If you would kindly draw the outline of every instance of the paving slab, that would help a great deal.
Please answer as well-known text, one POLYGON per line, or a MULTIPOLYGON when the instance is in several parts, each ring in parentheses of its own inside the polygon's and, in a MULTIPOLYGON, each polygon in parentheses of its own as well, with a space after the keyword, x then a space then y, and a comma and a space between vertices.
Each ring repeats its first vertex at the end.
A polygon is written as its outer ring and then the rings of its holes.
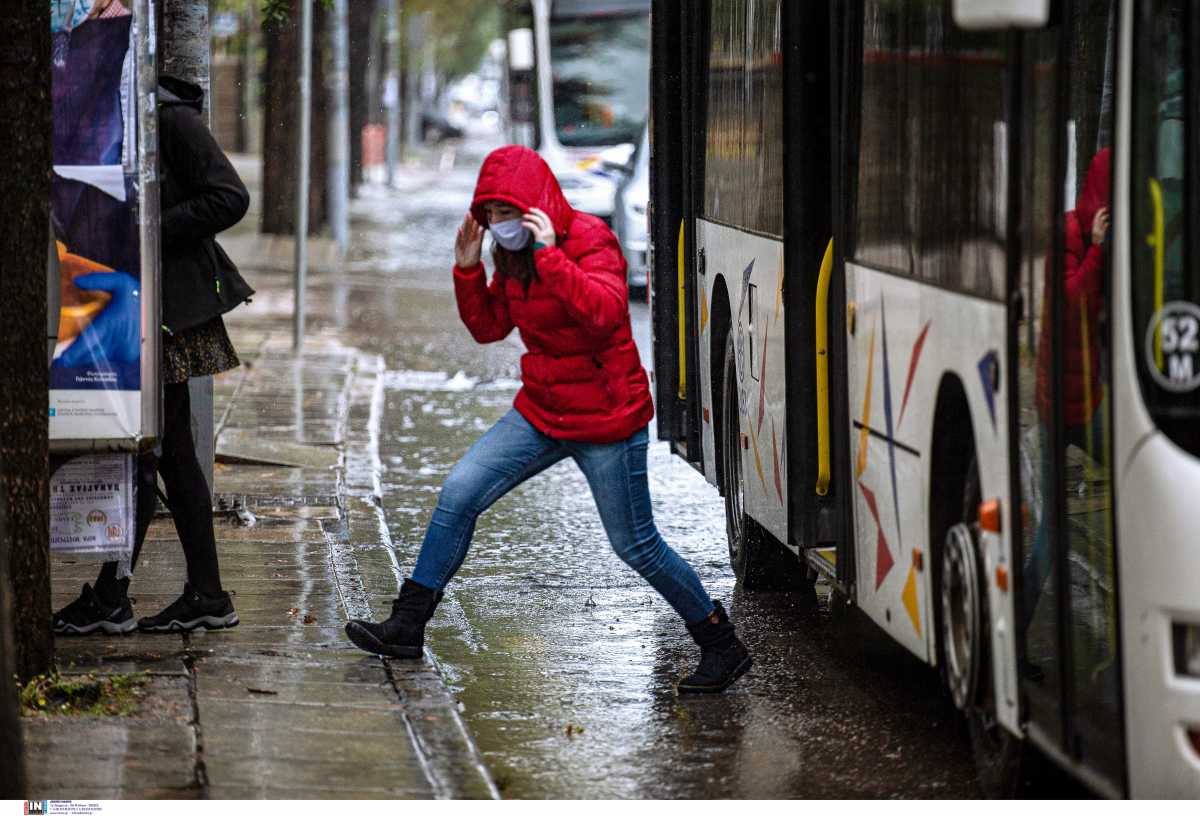
POLYGON ((119 790, 119 798, 193 798, 201 793, 197 775, 197 747, 192 723, 192 708, 186 676, 149 678, 136 713, 128 717, 65 716, 26 718, 25 727, 26 764, 30 774, 29 790, 38 798, 72 798, 73 791, 119 790))
POLYGON ((228 464, 258 464, 302 468, 330 469, 337 466, 340 453, 336 448, 322 445, 313 445, 281 440, 276 438, 264 438, 256 430, 231 428, 223 431, 217 441, 216 454, 218 461, 228 464))

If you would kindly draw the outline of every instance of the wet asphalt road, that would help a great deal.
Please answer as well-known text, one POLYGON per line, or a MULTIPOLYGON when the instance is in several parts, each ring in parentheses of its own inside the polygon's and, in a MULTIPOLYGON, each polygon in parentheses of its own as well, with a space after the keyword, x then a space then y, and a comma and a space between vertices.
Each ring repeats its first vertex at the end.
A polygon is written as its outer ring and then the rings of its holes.
MULTIPOLYGON (((657 442, 650 450, 651 487, 658 525, 669 543, 695 567, 711 595, 724 600, 757 662, 751 672, 722 696, 677 699, 672 684, 698 654, 672 609, 611 552, 582 474, 568 459, 511 493, 480 519, 471 552, 429 628, 429 642, 462 706, 463 715, 504 796, 589 798, 846 797, 973 797, 979 795, 965 731, 938 688, 935 674, 859 620, 832 620, 823 596, 821 608, 805 611, 789 593, 740 593, 728 564, 722 500, 703 478, 657 442)), ((354 245, 344 275, 312 278, 313 330, 334 322, 360 346, 383 354, 389 368, 382 436, 386 516, 401 565, 411 571, 441 481, 470 444, 508 409, 516 389, 522 348, 517 335, 486 347, 475 344, 456 316, 450 272, 454 231, 469 200, 484 143, 475 139, 443 157, 451 169, 409 174, 402 195, 368 187, 354 207, 354 245)), ((630 306, 644 364, 650 361, 649 324, 644 303, 630 306)))

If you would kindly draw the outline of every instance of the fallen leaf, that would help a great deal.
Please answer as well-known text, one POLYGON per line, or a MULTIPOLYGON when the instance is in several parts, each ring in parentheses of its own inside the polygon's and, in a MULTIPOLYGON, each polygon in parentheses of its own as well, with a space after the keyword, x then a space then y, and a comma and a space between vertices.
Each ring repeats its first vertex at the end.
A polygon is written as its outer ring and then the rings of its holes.
POLYGON ((288 610, 287 615, 293 617, 297 615, 300 611, 298 607, 293 607, 288 610))
POLYGON ((278 695, 277 691, 272 690, 247 687, 246 691, 252 694, 265 695, 278 695))
POLYGON ((303 619, 303 624, 312 624, 316 622, 316 618, 310 615, 305 615, 303 619))

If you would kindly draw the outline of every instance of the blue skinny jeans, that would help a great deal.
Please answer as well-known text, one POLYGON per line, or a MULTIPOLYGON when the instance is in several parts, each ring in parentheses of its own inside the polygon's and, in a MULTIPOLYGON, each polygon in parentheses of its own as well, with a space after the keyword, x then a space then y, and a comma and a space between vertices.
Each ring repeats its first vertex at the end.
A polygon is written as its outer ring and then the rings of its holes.
POLYGON ((715 609, 693 568, 667 545, 654 524, 647 474, 648 433, 645 427, 623 441, 601 444, 552 439, 539 431, 513 408, 471 446, 446 479, 425 536, 412 580, 428 588, 442 590, 465 560, 479 515, 516 486, 569 456, 577 463, 587 479, 611 545, 619 557, 651 584, 687 623, 699 622, 715 609))

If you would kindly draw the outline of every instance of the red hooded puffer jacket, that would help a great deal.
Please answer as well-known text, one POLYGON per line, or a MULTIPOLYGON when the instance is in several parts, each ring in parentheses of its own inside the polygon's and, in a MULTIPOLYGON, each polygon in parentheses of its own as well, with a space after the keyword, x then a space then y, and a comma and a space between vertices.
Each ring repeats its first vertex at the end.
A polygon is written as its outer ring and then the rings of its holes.
MULTIPOLYGON (((1104 394, 1100 365, 1100 318, 1103 296, 1104 249, 1091 242, 1092 225, 1098 210, 1110 206, 1111 151, 1105 147, 1096 154, 1090 163, 1083 190, 1074 210, 1066 213, 1064 228, 1063 384, 1064 418, 1066 426, 1079 426, 1089 422, 1104 394)), ((1039 353, 1037 392, 1040 417, 1047 423, 1051 416, 1052 392, 1050 378, 1050 323, 1043 319, 1039 353)), ((1051 284, 1051 259, 1047 258, 1047 285, 1051 284)), ((1048 305, 1050 296, 1047 290, 1043 303, 1048 305)))
POLYGON ((632 337, 627 300, 626 265, 615 236, 599 218, 572 210, 546 162, 531 149, 510 145, 493 151, 483 162, 470 211, 480 225, 488 224, 481 204, 490 200, 509 202, 524 211, 536 207, 547 213, 555 228, 558 245, 535 250, 536 276, 527 287, 498 273, 488 286, 482 263, 470 269, 453 269, 459 314, 473 337, 480 343, 499 341, 516 326, 527 349, 521 360, 522 386, 513 406, 538 430, 553 438, 600 443, 624 440, 645 426, 654 414, 648 379, 632 337))

